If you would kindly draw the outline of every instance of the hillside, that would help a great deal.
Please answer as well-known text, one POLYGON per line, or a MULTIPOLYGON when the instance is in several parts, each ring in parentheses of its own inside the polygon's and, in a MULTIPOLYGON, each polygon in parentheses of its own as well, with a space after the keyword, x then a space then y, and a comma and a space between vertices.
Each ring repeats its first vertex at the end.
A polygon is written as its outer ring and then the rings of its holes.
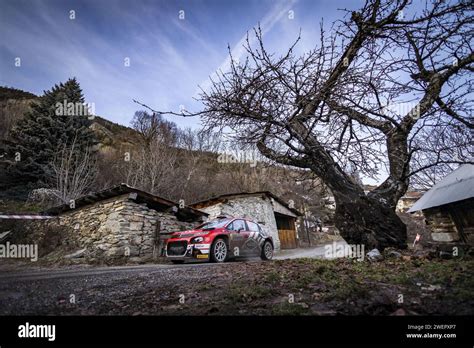
MULTIPOLYGON (((41 97, 29 92, 4 86, 0 86, 0 139, 7 139, 9 132, 12 128, 23 116, 28 110, 31 104, 41 97)), ((138 139, 137 132, 131 128, 115 123, 97 115, 93 120, 91 126, 100 142, 100 145, 106 148, 110 147, 119 148, 123 146, 130 146, 137 143, 138 139)))
POLYGON ((34 99, 39 97, 35 95, 35 94, 18 89, 13 88, 4 86, 0 86, 0 101, 3 101, 11 99, 17 100, 34 99))
MULTIPOLYGON (((306 209, 326 221, 330 220, 332 212, 326 209, 323 197, 327 195, 319 181, 300 170, 278 166, 258 161, 253 164, 242 162, 220 163, 217 151, 223 151, 222 148, 212 147, 213 137, 199 137, 195 133, 180 129, 172 123, 172 142, 157 144, 150 153, 144 150, 142 137, 136 130, 110 121, 102 117, 97 116, 93 118, 90 126, 98 141, 97 175, 90 187, 90 191, 98 191, 124 182, 130 185, 175 201, 195 202, 224 194, 242 192, 270 191, 288 202, 292 200, 300 210, 305 203, 306 209), (123 158, 127 154, 131 157, 130 162, 123 158)), ((8 134, 28 110, 31 104, 41 97, 31 93, 8 87, 0 87, 0 140, 8 140, 8 134)), ((31 205, 27 205, 22 209, 18 197, 4 192, 0 198, 14 201, 11 205, 15 211, 32 210, 31 205)), ((237 155, 242 154, 231 144, 230 152, 237 151, 237 155)), ((21 195, 25 201, 27 192, 31 192, 33 187, 21 195)), ((6 175, 3 181, 8 182, 6 175)))

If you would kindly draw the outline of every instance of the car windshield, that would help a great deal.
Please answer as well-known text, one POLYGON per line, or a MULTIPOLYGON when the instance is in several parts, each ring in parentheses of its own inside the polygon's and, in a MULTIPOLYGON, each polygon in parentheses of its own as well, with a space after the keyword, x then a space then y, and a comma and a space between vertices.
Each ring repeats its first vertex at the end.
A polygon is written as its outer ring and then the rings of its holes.
POLYGON ((227 223, 231 221, 232 220, 227 218, 223 218, 221 219, 217 219, 210 221, 198 226, 196 229, 211 229, 224 227, 227 223))

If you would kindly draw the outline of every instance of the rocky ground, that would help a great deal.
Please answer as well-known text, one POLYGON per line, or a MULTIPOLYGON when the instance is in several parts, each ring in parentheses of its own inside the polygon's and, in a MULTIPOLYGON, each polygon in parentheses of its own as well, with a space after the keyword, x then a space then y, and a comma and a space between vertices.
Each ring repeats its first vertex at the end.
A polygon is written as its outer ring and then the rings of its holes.
POLYGON ((278 260, 269 262, 251 261, 230 262, 225 264, 149 265, 130 267, 98 268, 80 268, 23 273, 3 272, 0 276, 0 315, 245 315, 451 315, 474 315, 474 278, 472 274, 474 263, 472 258, 446 260, 405 257, 389 258, 379 262, 359 261, 348 259, 325 260, 313 259, 278 260))

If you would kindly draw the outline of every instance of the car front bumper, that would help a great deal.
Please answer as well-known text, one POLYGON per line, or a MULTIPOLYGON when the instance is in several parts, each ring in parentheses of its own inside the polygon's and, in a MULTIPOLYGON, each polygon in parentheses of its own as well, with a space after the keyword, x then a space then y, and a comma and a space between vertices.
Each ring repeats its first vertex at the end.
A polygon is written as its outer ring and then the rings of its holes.
POLYGON ((167 259, 174 260, 185 260, 189 259, 204 260, 208 260, 209 258, 210 244, 204 243, 192 243, 187 239, 172 239, 167 242, 165 251, 165 255, 167 259))

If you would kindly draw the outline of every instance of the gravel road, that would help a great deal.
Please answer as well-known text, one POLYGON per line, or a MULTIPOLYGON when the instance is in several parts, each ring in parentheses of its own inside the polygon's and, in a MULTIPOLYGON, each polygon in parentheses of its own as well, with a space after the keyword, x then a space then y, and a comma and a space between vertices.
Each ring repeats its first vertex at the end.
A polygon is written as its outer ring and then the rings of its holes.
MULTIPOLYGON (((20 271, 12 270, 8 271, 2 270, 0 274, 0 315, 82 315, 123 314, 128 315, 149 314, 153 315, 168 314, 202 314, 207 308, 200 308, 200 304, 208 303, 218 293, 220 288, 225 291, 237 281, 241 282, 255 277, 253 268, 265 268, 267 263, 257 258, 244 261, 233 261, 222 264, 202 263, 193 263, 181 265, 157 264, 130 266, 103 267, 80 266, 58 269, 24 270, 20 271)), ((274 258, 280 261, 271 261, 267 264, 301 257, 320 258, 324 257, 324 246, 315 248, 290 250, 282 252, 274 258)))
POLYGON ((44 315, 117 314, 140 314, 146 309, 147 314, 160 314, 158 303, 164 307, 164 313, 167 306, 180 306, 180 295, 184 293, 188 294, 192 289, 218 277, 223 272, 229 272, 235 267, 243 267, 246 262, 232 262, 224 264, 147 265, 78 269, 14 272, 5 273, 0 275, 0 315, 44 315), (148 301, 152 301, 154 310, 148 307, 148 301), (148 297, 146 303, 139 300, 144 296, 148 297))

